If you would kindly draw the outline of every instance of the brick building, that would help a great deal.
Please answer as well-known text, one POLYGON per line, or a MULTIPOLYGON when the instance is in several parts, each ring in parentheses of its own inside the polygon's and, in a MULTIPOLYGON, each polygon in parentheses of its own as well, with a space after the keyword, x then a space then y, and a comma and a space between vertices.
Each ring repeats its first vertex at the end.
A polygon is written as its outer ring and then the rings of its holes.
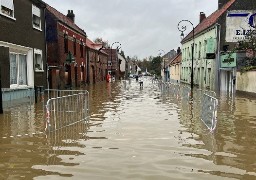
POLYGON ((111 48, 105 50, 105 52, 109 55, 108 58, 108 73, 111 74, 112 77, 115 77, 116 80, 120 79, 120 64, 121 62, 118 57, 118 49, 109 49, 111 48))
POLYGON ((69 10, 66 16, 59 12, 51 6, 47 5, 46 10, 46 33, 47 51, 48 75, 49 88, 58 89, 68 89, 78 87, 86 82, 86 71, 87 67, 86 60, 86 32, 80 28, 75 24, 75 16, 72 10, 69 10))
POLYGON ((107 64, 108 54, 102 48, 102 44, 97 44, 93 42, 89 39, 87 37, 86 44, 86 49, 88 66, 87 69, 88 69, 87 73, 87 83, 90 84, 94 84, 94 83, 106 80, 107 70, 107 64))

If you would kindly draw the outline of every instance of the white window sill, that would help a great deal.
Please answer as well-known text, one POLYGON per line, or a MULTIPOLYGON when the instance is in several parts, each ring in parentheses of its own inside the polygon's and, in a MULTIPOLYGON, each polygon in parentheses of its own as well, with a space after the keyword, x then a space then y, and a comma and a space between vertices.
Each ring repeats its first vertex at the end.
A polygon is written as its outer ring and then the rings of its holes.
POLYGON ((33 29, 37 30, 42 32, 42 29, 34 26, 33 24, 33 29))
POLYGON ((35 72, 44 72, 44 70, 35 70, 35 72))
POLYGON ((15 21, 16 21, 16 18, 9 16, 1 12, 0 11, 0 15, 4 16, 15 21))
POLYGON ((10 88, 12 90, 19 90, 26 89, 33 88, 33 87, 25 85, 18 86, 16 85, 11 85, 10 88))

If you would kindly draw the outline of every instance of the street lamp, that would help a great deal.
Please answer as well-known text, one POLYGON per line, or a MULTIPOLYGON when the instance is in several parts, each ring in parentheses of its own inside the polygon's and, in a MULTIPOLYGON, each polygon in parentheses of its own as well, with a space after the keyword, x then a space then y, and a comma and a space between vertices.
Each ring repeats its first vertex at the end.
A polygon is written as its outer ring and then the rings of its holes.
POLYGON ((191 24, 193 28, 192 33, 192 37, 193 41, 192 46, 192 60, 191 67, 192 65, 191 70, 191 93, 193 89, 193 70, 194 66, 193 68, 194 54, 194 26, 192 22, 188 20, 181 20, 178 24, 178 29, 181 33, 181 37, 184 38, 184 31, 186 31, 187 27, 186 25, 182 25, 182 23, 189 23, 191 24))
POLYGON ((112 74, 112 64, 113 66, 112 59, 112 48, 114 44, 119 44, 118 48, 120 46, 121 48, 121 43, 117 42, 113 42, 115 43, 112 43, 110 51, 111 57, 111 76, 112 74))
MULTIPOLYGON (((163 67, 164 77, 163 75, 164 83, 166 81, 165 74, 166 73, 165 68, 165 60, 162 56, 163 62, 163 67)), ((161 49, 157 51, 161 52, 159 54, 160 56, 163 52, 164 55, 163 56, 166 54, 164 50, 161 49)))

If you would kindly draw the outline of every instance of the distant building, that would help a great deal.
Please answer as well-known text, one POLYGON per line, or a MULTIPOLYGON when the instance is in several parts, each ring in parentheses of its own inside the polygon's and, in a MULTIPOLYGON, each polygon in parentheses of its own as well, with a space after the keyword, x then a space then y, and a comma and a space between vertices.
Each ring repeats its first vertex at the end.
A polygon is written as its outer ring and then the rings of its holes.
POLYGON ((170 81, 169 76, 170 78, 170 70, 168 64, 170 64, 170 62, 176 55, 177 54, 175 50, 173 49, 174 50, 170 50, 169 52, 162 56, 162 62, 161 67, 162 65, 161 72, 161 76, 166 79, 162 79, 166 82, 170 81))
POLYGON ((126 73, 126 61, 125 57, 124 57, 119 53, 118 52, 118 56, 120 67, 120 72, 119 73, 121 78, 123 79, 127 78, 125 77, 126 73))
POLYGON ((112 49, 108 48, 104 50, 108 55, 108 73, 113 77, 115 77, 115 79, 120 79, 120 65, 118 57, 118 49, 112 49))
POLYGON ((170 70, 170 77, 169 75, 170 82, 177 83, 181 82, 180 81, 180 77, 181 67, 182 54, 180 48, 178 48, 177 53, 177 55, 172 58, 168 65, 170 70))
POLYGON ((87 37, 86 44, 86 58, 88 62, 87 73, 87 83, 90 84, 94 84, 94 83, 106 80, 107 70, 107 63, 108 55, 105 51, 105 49, 102 49, 102 44, 98 44, 93 42, 89 39, 87 37))

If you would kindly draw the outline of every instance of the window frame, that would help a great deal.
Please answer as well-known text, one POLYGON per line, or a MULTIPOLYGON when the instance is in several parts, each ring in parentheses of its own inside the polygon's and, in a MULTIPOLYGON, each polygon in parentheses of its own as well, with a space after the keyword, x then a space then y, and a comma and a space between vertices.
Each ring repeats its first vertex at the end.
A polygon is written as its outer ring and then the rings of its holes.
POLYGON ((44 68, 43 55, 42 50, 38 49, 34 49, 34 71, 37 72, 44 72, 44 68), (41 59, 40 57, 40 60, 42 62, 38 63, 36 58, 37 56, 35 55, 40 55, 41 59), (36 69, 36 64, 39 64, 41 69, 36 69))
POLYGON ((41 12, 40 7, 39 9, 36 5, 32 4, 32 24, 33 28, 37 30, 42 31, 42 23, 41 12), (34 16, 39 19, 39 26, 35 25, 34 22, 35 22, 34 20, 34 16))
POLYGON ((3 4, 2 6, 2 1, 0 0, 0 15, 4 16, 13 20, 17 20, 16 19, 14 16, 14 4, 13 0, 7 0, 11 2, 13 3, 9 3, 13 5, 11 5, 12 7, 12 8, 4 6, 3 4), (2 9, 3 7, 8 10, 10 10, 11 14, 11 15, 6 14, 8 13, 1 12, 4 10, 2 9))
MULTIPOLYGON (((17 83, 15 84, 13 84, 10 82, 10 87, 11 89, 16 88, 24 88, 28 87, 28 64, 27 60, 28 58, 28 54, 24 53, 14 52, 10 52, 10 55, 16 55, 17 72, 16 77, 17 75, 16 79, 17 77, 17 83), (20 61, 19 56, 22 55, 26 57, 26 82, 25 86, 24 84, 20 85, 19 83, 19 79, 20 61)), ((11 75, 10 76, 10 80, 11 82, 11 75)), ((10 63, 10 67, 11 69, 11 64, 10 63)), ((11 74, 11 70, 10 71, 11 74)))

